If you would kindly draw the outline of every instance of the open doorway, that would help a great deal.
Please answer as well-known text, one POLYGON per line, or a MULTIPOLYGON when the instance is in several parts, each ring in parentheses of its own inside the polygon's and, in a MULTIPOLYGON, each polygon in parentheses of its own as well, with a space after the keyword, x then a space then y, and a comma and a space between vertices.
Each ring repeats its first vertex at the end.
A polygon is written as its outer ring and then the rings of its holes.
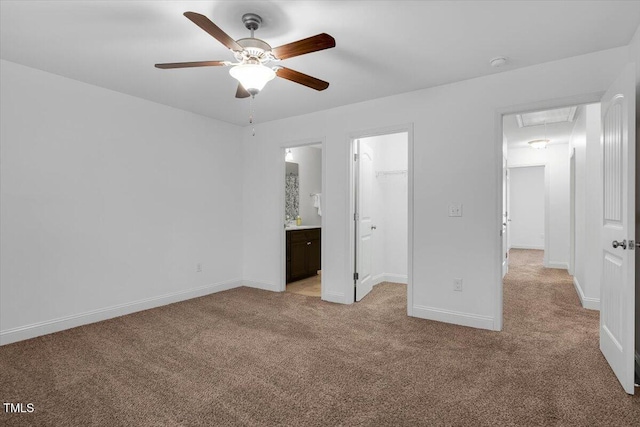
POLYGON ((285 283, 282 290, 296 294, 320 298, 322 294, 322 227, 323 219, 322 215, 323 199, 323 148, 321 143, 284 148, 285 164, 285 169, 283 174, 284 198, 282 202, 284 209, 284 231, 283 240, 284 244, 283 257, 285 283))
POLYGON ((509 249, 518 249, 544 251, 545 247, 546 206, 545 199, 546 192, 545 179, 545 165, 537 166, 518 166, 509 168, 509 185, 508 210, 510 214, 507 234, 509 249))
POLYGON ((354 225, 353 229, 354 301, 361 301, 377 285, 382 283, 406 285, 410 283, 410 215, 409 132, 404 131, 357 138, 352 139, 353 159, 353 176, 352 201, 354 225))
MULTIPOLYGON (((503 119, 503 148, 507 171, 502 180, 508 194, 503 214, 506 218, 506 237, 503 241, 508 263, 516 262, 540 274, 550 274, 549 269, 561 270, 570 278, 581 305, 585 308, 598 310, 600 298, 598 248, 600 244, 598 230, 601 219, 602 206, 601 193, 596 189, 601 187, 600 104, 574 105, 546 110, 505 115, 503 119)), ((527 278, 513 276, 526 270, 509 268, 509 279, 519 282, 527 278)))
MULTIPOLYGON (((633 64, 626 67, 604 93, 577 96, 563 105, 559 100, 538 103, 526 113, 518 113, 518 109, 510 108, 496 114, 498 129, 503 131, 502 150, 496 145, 496 161, 503 154, 502 176, 507 177, 506 166, 512 160, 508 129, 510 117, 529 114, 528 120, 541 119, 545 123, 552 114, 566 109, 567 104, 576 110, 575 121, 562 163, 567 171, 566 178, 561 181, 550 180, 549 188, 565 189, 569 196, 565 201, 569 213, 561 218, 568 224, 564 234, 567 242, 558 254, 566 253, 567 270, 570 262, 572 275, 559 269, 547 268, 543 271, 529 271, 529 280, 521 281, 519 289, 514 286, 513 258, 509 260, 509 271, 500 282, 496 299, 496 328, 516 330, 521 323, 527 330, 555 334, 554 339, 566 339, 566 333, 574 334, 576 338, 587 336, 576 332, 587 324, 591 333, 597 327, 600 350, 625 391, 634 394, 634 359, 638 360, 638 337, 633 335, 638 323, 635 300, 640 281, 636 273, 638 208, 637 198, 636 101, 636 75, 633 64), (518 292, 528 292, 529 300, 520 304, 519 311, 527 316, 525 322, 510 322, 509 308, 523 298, 518 292), (548 284, 546 295, 538 291, 544 284, 548 284), (553 271, 560 272, 554 281, 548 274, 553 271)), ((521 151, 534 146, 534 139, 524 139, 521 151)), ((495 242, 498 248, 509 240, 503 237, 495 242)), ((549 225, 550 232, 545 238, 550 239, 556 231, 549 225)), ((545 167, 551 170, 552 159, 546 159, 545 167)), ((553 146, 549 141, 536 141, 542 145, 553 146)), ((529 153, 547 151, 530 149, 529 153)), ((504 178, 497 183, 504 188, 504 178)), ((495 260, 502 263, 504 254, 495 260)))

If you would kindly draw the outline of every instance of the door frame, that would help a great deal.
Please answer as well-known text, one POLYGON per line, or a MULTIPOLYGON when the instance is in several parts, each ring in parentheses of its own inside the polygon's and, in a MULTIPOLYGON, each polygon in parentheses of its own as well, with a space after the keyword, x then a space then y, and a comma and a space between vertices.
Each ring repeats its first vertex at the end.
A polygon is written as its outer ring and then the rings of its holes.
POLYGON ((412 317, 413 293, 414 240, 413 236, 414 228, 414 164, 413 160, 414 148, 414 138, 413 123, 357 131, 349 133, 347 138, 349 146, 348 155, 346 159, 348 165, 347 169, 348 173, 347 180, 349 184, 347 195, 347 210, 346 214, 348 226, 347 232, 348 236, 347 259, 347 275, 345 282, 345 299, 348 304, 355 303, 354 281, 353 276, 354 271, 355 238, 356 227, 355 222, 355 177, 356 169, 354 165, 355 141, 359 139, 398 133, 407 133, 407 149, 408 153, 407 166, 408 194, 407 192, 408 212, 407 218, 408 236, 407 243, 408 247, 407 256, 407 315, 412 317))
MULTIPOLYGON (((575 261, 576 249, 575 245, 576 235, 576 223, 575 219, 576 213, 575 199, 576 193, 576 164, 575 147, 570 147, 569 163, 570 195, 570 214, 569 218, 570 222, 570 247, 569 266, 568 271, 571 276, 575 276, 575 261)), ((582 110, 586 115, 586 108, 582 110)))
POLYGON ((502 238, 499 231, 502 227, 502 178, 503 136, 503 116, 526 112, 531 112, 564 107, 571 105, 577 105, 599 103, 605 92, 599 91, 566 97, 545 100, 536 102, 502 107, 494 110, 494 130, 495 134, 494 149, 494 161, 495 191, 494 203, 496 215, 494 221, 495 230, 494 251, 496 255, 494 267, 494 280, 496 284, 494 295, 494 330, 499 331, 503 330, 503 292, 502 267, 502 238))
MULTIPOLYGON (((280 181, 281 183, 279 193, 280 206, 279 210, 281 220, 283 225, 280 240, 280 277, 278 291, 282 292, 286 291, 286 225, 285 220, 286 216, 285 207, 285 202, 286 194, 285 183, 286 167, 285 156, 287 148, 302 148, 320 144, 322 152, 321 157, 321 191, 322 197, 321 202, 323 206, 326 199, 326 142, 324 137, 319 138, 312 138, 301 140, 292 141, 280 145, 279 150, 280 155, 279 157, 280 167, 278 168, 280 172, 280 181)), ((323 269, 325 258, 325 249, 326 245, 321 243, 321 272, 323 269)), ((325 301, 325 288, 321 274, 321 299, 325 301)), ((321 241, 322 239, 322 230, 324 230, 326 220, 324 214, 321 217, 321 241)))

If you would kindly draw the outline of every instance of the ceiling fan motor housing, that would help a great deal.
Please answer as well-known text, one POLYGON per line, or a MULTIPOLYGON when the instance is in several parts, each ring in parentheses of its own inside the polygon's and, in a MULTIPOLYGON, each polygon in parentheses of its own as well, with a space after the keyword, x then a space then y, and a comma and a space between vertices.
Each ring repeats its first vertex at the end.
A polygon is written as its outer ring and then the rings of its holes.
POLYGON ((272 49, 270 45, 262 40, 255 38, 246 38, 237 40, 237 43, 245 49, 241 52, 236 52, 235 55, 240 62, 244 59, 255 59, 262 63, 274 59, 271 53, 272 49))
POLYGON ((258 15, 254 13, 247 13, 242 16, 242 20, 246 28, 252 31, 253 31, 257 30, 260 26, 262 22, 262 18, 258 15))

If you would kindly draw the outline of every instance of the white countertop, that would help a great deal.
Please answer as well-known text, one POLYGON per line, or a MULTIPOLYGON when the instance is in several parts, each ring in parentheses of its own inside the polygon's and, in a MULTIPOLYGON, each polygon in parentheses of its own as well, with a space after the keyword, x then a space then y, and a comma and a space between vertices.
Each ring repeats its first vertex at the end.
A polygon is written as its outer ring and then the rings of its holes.
POLYGON ((321 228, 321 226, 315 225, 304 225, 296 226, 298 225, 293 225, 291 226, 287 226, 286 229, 287 231, 292 230, 301 230, 310 229, 321 228))

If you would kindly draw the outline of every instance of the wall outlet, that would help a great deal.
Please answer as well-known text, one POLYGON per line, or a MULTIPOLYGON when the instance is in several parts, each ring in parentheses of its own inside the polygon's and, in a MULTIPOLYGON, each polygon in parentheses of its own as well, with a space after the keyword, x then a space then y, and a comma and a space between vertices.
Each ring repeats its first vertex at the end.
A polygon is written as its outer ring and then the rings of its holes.
POLYGON ((449 216, 452 217, 462 217, 462 204, 460 203, 452 203, 450 204, 449 205, 449 216))
POLYGON ((460 291, 460 292, 464 289, 462 288, 463 284, 463 279, 461 278, 454 278, 454 283, 453 287, 454 291, 460 291))
POLYGON ((202 272, 202 263, 197 263, 196 268, 196 272, 202 272))

